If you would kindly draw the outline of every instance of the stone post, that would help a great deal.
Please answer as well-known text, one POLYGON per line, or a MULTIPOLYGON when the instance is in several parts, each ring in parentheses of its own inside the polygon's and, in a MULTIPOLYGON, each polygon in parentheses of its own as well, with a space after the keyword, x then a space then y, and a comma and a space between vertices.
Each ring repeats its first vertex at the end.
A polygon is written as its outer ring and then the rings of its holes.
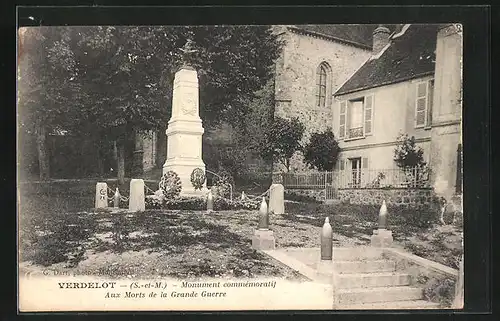
POLYGON ((131 211, 144 211, 145 209, 145 200, 144 183, 143 179, 132 179, 130 183, 129 209, 131 211))
POLYGON ((379 212, 379 218, 378 225, 378 229, 385 229, 387 224, 387 208, 385 200, 384 200, 379 212))
POLYGON ((95 208, 97 209, 102 208, 106 208, 108 207, 107 188, 107 183, 105 182, 100 182, 96 183, 96 189, 95 204, 95 208))
POLYGON ((284 202, 284 186, 281 184, 272 184, 270 188, 269 210, 276 214, 283 214, 285 213, 284 202))
POLYGON ((211 213, 213 210, 213 197, 212 192, 210 189, 207 196, 207 213, 211 213))
POLYGON ((324 224, 321 230, 320 239, 320 261, 318 264, 317 273, 320 275, 325 275, 329 277, 333 274, 333 233, 332 228, 329 222, 329 218, 326 216, 324 224))
POLYGON ((275 250, 275 240, 273 232, 269 228, 269 216, 267 204, 264 197, 263 197, 259 212, 259 222, 258 229, 254 233, 252 240, 252 248, 255 250, 275 250))
POLYGON ((373 231, 373 234, 371 238, 371 245, 375 247, 391 247, 393 242, 392 231, 386 229, 387 225, 386 223, 387 217, 387 209, 385 200, 384 200, 379 213, 379 228, 373 231))
POLYGON ((332 228, 329 222, 329 218, 327 217, 326 216, 325 220, 321 233, 321 260, 332 260, 333 254, 333 235, 332 228))
POLYGON ((268 229, 269 225, 269 217, 267 204, 264 197, 263 196, 259 212, 259 223, 258 228, 261 229, 268 229))
POLYGON ((246 196, 244 191, 242 191, 241 198, 242 201, 246 200, 246 196))
POLYGON ((114 196, 114 208, 119 208, 120 196, 119 190, 117 186, 114 196))

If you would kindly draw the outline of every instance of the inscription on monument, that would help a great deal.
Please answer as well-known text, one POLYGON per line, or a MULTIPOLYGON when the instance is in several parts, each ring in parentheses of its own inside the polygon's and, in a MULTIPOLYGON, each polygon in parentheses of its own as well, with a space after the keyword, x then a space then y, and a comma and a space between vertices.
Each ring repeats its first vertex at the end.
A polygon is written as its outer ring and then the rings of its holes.
POLYGON ((181 110, 183 114, 184 115, 195 116, 196 112, 197 112, 196 107, 196 103, 194 95, 191 93, 187 93, 183 98, 181 101, 181 110))

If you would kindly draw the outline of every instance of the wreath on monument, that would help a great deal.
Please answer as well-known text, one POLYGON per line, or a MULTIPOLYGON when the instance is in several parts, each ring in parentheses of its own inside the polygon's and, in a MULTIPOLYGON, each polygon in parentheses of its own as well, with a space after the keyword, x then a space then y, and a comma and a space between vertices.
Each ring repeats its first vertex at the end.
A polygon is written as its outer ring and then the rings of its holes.
POLYGON ((167 171, 162 177, 159 183, 159 188, 163 193, 166 199, 171 199, 175 198, 179 196, 182 188, 181 182, 179 177, 178 174, 173 171, 167 171))
POLYGON ((200 168, 195 168, 192 172, 190 177, 191 181, 192 184, 196 191, 197 190, 201 190, 206 180, 206 176, 204 171, 200 168))

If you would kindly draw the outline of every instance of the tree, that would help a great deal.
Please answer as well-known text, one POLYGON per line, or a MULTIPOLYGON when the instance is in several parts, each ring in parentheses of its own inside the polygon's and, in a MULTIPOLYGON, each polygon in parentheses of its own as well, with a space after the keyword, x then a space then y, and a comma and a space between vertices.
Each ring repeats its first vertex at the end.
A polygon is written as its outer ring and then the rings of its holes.
MULTIPOLYGON (((98 148, 102 142, 116 141, 119 155, 118 166, 119 178, 124 176, 124 141, 132 133, 138 135, 148 130, 161 128, 169 120, 173 77, 180 64, 179 49, 189 37, 194 40, 196 52, 191 58, 191 65, 197 69, 200 81, 200 96, 201 116, 207 129, 223 121, 236 125, 244 123, 249 107, 243 102, 272 78, 274 62, 279 52, 280 44, 270 28, 265 26, 193 27, 173 27, 159 26, 137 27, 73 27, 64 29, 64 41, 53 41, 47 50, 60 59, 58 65, 61 73, 36 73, 37 79, 44 91, 51 91, 70 101, 65 106, 71 109, 57 125, 95 141, 98 148), (64 80, 62 87, 57 83, 64 80)), ((51 27, 40 31, 57 35, 62 29, 58 27, 51 27)), ((36 55, 36 51, 31 50, 30 55, 36 55)), ((44 109, 38 108, 42 113, 44 109)))
POLYGON ((394 151, 394 161, 396 162, 397 166, 403 169, 407 169, 412 168, 418 166, 425 166, 426 164, 423 157, 423 150, 416 145, 415 137, 413 136, 409 137, 408 134, 404 134, 400 133, 397 138, 397 144, 394 151))
POLYGON ((323 171, 331 171, 334 167, 340 152, 340 148, 330 127, 323 132, 312 134, 308 143, 304 148, 304 157, 305 161, 310 167, 323 171))
POLYGON ((285 166, 286 170, 290 171, 290 160, 295 153, 301 149, 301 145, 300 142, 303 136, 306 127, 301 123, 297 117, 291 119, 287 119, 280 117, 275 117, 274 120, 269 129, 264 136, 264 141, 262 144, 262 152, 265 159, 271 159, 280 163, 285 166))
POLYGON ((399 168, 403 170, 406 176, 409 186, 418 187, 424 186, 428 181, 429 170, 423 156, 423 150, 416 145, 415 139, 414 135, 410 137, 406 134, 400 134, 397 139, 397 144, 394 151, 394 160, 399 168))
MULTIPOLYGON (((71 70, 74 65, 74 55, 65 49, 69 40, 69 29, 65 27, 56 28, 50 27, 32 27, 19 29, 18 42, 23 51, 18 57, 18 129, 20 136, 31 135, 36 137, 40 180, 50 179, 50 170, 46 139, 49 132, 60 129, 60 124, 64 123, 70 127, 77 119, 77 115, 71 115, 71 102, 73 98, 81 99, 84 94, 80 93, 72 80, 73 74, 71 70)), ((25 146, 20 146, 21 153, 25 146)))

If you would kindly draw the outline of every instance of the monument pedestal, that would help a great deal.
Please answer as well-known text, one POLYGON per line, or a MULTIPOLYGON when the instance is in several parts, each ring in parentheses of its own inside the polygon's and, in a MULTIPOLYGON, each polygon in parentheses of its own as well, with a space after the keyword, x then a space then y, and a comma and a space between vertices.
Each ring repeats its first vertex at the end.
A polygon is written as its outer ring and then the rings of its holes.
POLYGON ((208 192, 205 184, 201 190, 195 190, 191 182, 191 174, 195 168, 199 168, 205 171, 205 165, 202 159, 202 136, 204 132, 199 114, 199 89, 197 73, 195 70, 189 67, 184 67, 175 74, 173 90, 172 107, 172 116, 168 123, 168 127, 166 133, 168 142, 167 159, 163 167, 163 174, 169 171, 174 171, 180 178, 182 188, 180 196, 194 196, 205 197, 208 192))
POLYGON ((317 266, 317 274, 321 276, 332 276, 334 269, 334 267, 333 260, 320 260, 317 266))
POLYGON ((393 242, 392 231, 384 229, 376 229, 378 230, 373 230, 373 234, 371 238, 371 246, 376 247, 391 247, 393 242))
POLYGON ((268 229, 259 229, 255 230, 254 235, 252 238, 252 248, 255 250, 274 250, 275 248, 275 240, 273 231, 272 231, 268 229))

